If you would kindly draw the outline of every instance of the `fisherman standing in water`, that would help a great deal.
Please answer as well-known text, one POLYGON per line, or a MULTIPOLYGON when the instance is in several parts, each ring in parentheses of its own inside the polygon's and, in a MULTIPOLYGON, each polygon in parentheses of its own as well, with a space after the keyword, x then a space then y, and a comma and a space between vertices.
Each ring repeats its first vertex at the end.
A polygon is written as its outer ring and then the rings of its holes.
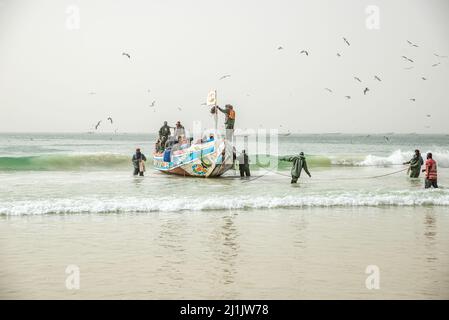
POLYGON ((245 150, 242 150, 242 153, 238 156, 239 166, 240 176, 243 177, 246 175, 246 177, 249 177, 250 175, 249 158, 245 150))
POLYGON ((227 104, 224 109, 221 108, 217 106, 220 111, 225 114, 225 118, 226 138, 227 140, 232 141, 233 139, 234 127, 236 116, 235 112, 232 105, 228 104, 227 104))
POLYGON ((132 161, 134 168, 133 176, 139 175, 140 176, 144 176, 145 167, 144 163, 146 160, 146 158, 144 154, 142 153, 141 152, 140 148, 137 148, 135 153, 132 158, 132 161))
POLYGON ((421 166, 425 163, 424 162, 419 150, 417 148, 413 157, 410 161, 408 161, 403 163, 405 166, 405 164, 409 164, 410 166, 410 178, 418 178, 420 174, 421 170, 421 166))
POLYGON ((436 161, 432 159, 432 153, 428 152, 430 153, 427 153, 427 159, 425 165, 425 169, 421 170, 426 173, 424 174, 426 175, 425 182, 425 187, 426 189, 431 187, 438 188, 437 181, 437 165, 436 161))
POLYGON ((306 159, 303 152, 300 152, 299 156, 295 156, 284 159, 285 160, 293 163, 291 171, 291 175, 292 177, 291 184, 296 183, 300 176, 302 169, 307 173, 310 178, 312 176, 311 175, 309 171, 308 171, 306 159))

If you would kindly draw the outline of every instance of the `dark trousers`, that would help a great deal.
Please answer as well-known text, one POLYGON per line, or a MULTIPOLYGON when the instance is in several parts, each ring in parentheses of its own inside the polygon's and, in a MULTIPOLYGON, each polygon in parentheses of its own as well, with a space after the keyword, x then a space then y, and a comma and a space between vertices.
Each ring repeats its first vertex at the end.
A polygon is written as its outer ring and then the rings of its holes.
POLYGON ((138 175, 140 176, 144 176, 144 172, 142 172, 138 169, 140 168, 135 168, 133 174, 134 176, 138 175))
POLYGON ((411 178, 418 178, 420 174, 420 171, 418 170, 411 170, 410 177, 411 178))
POLYGON ((234 131, 233 126, 232 124, 232 128, 228 128, 230 127, 227 125, 226 126, 226 139, 231 142, 233 142, 234 136, 234 131))
POLYGON ((426 189, 431 187, 436 188, 438 188, 437 181, 438 180, 430 180, 426 178, 425 181, 425 187, 426 189))
POLYGON ((244 177, 246 173, 247 178, 248 177, 250 176, 250 172, 249 165, 239 164, 240 177, 244 177))

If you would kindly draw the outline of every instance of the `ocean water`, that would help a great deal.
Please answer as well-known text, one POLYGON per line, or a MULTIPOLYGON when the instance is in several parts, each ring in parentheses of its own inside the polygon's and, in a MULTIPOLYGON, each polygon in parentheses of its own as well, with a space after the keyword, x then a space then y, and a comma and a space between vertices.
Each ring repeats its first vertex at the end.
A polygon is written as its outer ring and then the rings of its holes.
POLYGON ((27 134, 0 134, 0 298, 115 299, 137 298, 142 299, 301 299, 318 298, 359 299, 412 298, 449 299, 449 138, 444 135, 388 135, 389 141, 382 135, 293 135, 279 138, 275 152, 262 155, 251 142, 246 146, 251 156, 252 178, 240 179, 233 170, 220 178, 184 178, 153 171, 149 162, 145 177, 132 177, 131 155, 138 145, 150 160, 153 134, 27 134), (401 163, 411 157, 415 148, 432 152, 439 165, 439 189, 423 190, 423 178, 409 179, 401 163), (302 176, 297 185, 290 185, 290 163, 278 159, 305 151, 312 177, 302 176), (375 265, 380 271, 380 287, 373 291, 366 287, 367 267, 375 265), (80 272, 80 288, 67 288, 67 266, 75 266, 80 272))
POLYGON ((449 206, 449 165, 449 135, 388 135, 388 140, 382 135, 351 135, 341 134, 293 135, 279 138, 275 154, 263 154, 250 144, 247 148, 251 157, 252 178, 243 180, 237 177, 239 171, 229 171, 225 177, 215 179, 197 179, 166 175, 151 169, 151 154, 154 137, 150 134, 29 134, 0 134, 0 215, 33 215, 67 213, 109 213, 195 211, 231 209, 246 209, 351 206, 449 206), (423 190, 423 175, 418 179, 409 179, 401 163, 410 159, 416 147, 423 152, 432 151, 439 167, 439 190, 423 190), (290 186, 289 179, 290 163, 278 160, 284 156, 296 154, 305 151, 312 178, 304 174, 298 185, 290 186), (138 145, 149 158, 145 178, 133 177, 130 158, 138 145))

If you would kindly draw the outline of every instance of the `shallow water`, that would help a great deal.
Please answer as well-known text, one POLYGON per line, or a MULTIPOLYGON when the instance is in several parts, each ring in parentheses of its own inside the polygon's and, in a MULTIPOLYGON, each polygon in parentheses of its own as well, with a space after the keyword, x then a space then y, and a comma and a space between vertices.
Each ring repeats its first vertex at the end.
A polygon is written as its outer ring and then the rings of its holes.
POLYGON ((146 177, 132 177, 130 158, 134 148, 139 145, 150 158, 152 135, 26 134, 0 134, 0 298, 255 298, 449 298, 449 188, 449 141, 446 135, 389 135, 388 141, 381 135, 307 135, 280 137, 276 152, 256 158, 257 151, 250 142, 246 147, 252 156, 252 178, 241 180, 232 170, 227 177, 215 179, 182 178, 154 171, 147 165, 146 177), (401 163, 409 159, 417 146, 424 152, 432 151, 439 165, 439 190, 423 190, 423 178, 409 179, 401 163), (275 162, 283 156, 300 152, 306 152, 312 177, 302 176, 298 185, 290 185, 289 162, 275 162), (78 266, 81 273, 81 290, 67 290, 65 269, 69 264, 78 266), (378 265, 381 275, 380 290, 368 290, 365 285, 367 265, 378 265), (277 166, 262 167, 256 165, 268 159, 277 166))
POLYGON ((225 179, 195 179, 164 175, 147 165, 148 170, 144 179, 131 177, 132 168, 130 159, 134 146, 140 146, 150 159, 152 135, 40 134, 1 134, 0 139, 0 214, 9 215, 60 213, 77 213, 134 212, 225 209, 294 207, 315 206, 367 206, 390 205, 405 206, 428 205, 449 206, 449 189, 445 188, 449 180, 449 141, 445 135, 393 135, 386 141, 383 135, 308 135, 281 137, 278 142, 275 154, 255 156, 261 152, 250 144, 247 148, 252 156, 253 178, 249 181, 236 178, 237 171, 230 171, 225 179), (411 157, 417 145, 424 151, 432 150, 439 165, 439 182, 441 190, 422 191, 423 178, 413 180, 408 178, 402 163, 411 157), (300 184, 292 187, 289 183, 289 173, 290 163, 278 160, 285 156, 297 153, 305 150, 313 178, 301 177, 300 184), (270 166, 265 165, 268 159, 272 161, 270 166))

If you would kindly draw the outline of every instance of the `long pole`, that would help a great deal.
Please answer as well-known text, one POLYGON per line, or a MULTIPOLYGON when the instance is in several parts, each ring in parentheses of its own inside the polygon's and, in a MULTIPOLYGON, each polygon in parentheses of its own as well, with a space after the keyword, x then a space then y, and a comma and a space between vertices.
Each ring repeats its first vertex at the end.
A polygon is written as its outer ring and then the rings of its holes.
POLYGON ((217 95, 217 90, 215 90, 215 114, 214 112, 215 120, 215 130, 217 133, 218 127, 218 112, 217 95))

